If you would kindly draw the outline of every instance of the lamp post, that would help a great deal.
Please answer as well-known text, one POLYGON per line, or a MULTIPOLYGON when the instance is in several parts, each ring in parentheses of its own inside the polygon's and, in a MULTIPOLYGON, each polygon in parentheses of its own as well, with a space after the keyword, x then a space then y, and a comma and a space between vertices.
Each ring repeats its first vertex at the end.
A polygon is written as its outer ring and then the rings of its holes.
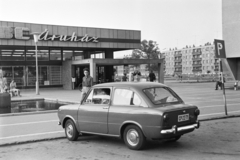
POLYGON ((32 33, 34 37, 35 46, 35 50, 36 64, 36 95, 39 95, 39 88, 38 73, 38 59, 37 52, 38 52, 37 48, 38 38, 40 33, 35 32, 33 33, 32 33))

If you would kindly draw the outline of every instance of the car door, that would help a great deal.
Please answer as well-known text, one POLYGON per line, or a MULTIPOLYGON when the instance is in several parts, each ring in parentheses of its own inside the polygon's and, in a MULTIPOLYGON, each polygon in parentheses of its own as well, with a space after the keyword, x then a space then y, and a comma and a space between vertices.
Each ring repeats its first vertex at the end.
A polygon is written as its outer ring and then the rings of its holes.
POLYGON ((109 134, 116 135, 120 134, 119 133, 119 130, 124 121, 140 122, 144 118, 142 113, 145 112, 145 108, 140 106, 142 106, 142 101, 140 97, 133 91, 129 88, 116 88, 113 90, 114 94, 112 96, 112 100, 111 105, 109 110, 108 121, 108 126, 109 134))
POLYGON ((111 88, 93 88, 87 96, 83 101, 79 108, 78 115, 78 123, 79 127, 82 132, 91 132, 96 133, 107 134, 108 130, 107 119, 108 121, 108 113, 110 101, 111 92, 111 88))

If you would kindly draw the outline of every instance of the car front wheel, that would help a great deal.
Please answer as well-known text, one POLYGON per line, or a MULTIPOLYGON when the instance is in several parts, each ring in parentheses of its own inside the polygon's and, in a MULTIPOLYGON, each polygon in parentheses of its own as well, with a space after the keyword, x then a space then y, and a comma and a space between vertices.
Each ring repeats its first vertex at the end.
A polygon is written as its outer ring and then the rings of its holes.
POLYGON ((65 126, 65 134, 68 139, 68 140, 73 141, 77 140, 79 135, 79 134, 73 121, 69 119, 69 120, 66 121, 65 126))
POLYGON ((138 126, 132 125, 130 125, 126 127, 124 131, 124 141, 125 143, 128 147, 129 148, 133 150, 139 150, 143 148, 146 142, 146 139, 142 132, 142 131, 138 126))

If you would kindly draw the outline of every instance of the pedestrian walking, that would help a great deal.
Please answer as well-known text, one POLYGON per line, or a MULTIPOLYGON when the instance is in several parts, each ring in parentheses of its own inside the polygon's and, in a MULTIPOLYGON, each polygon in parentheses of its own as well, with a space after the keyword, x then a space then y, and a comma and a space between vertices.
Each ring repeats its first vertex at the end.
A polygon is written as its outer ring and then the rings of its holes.
POLYGON ((93 83, 93 78, 89 75, 89 71, 88 68, 84 68, 83 72, 84 70, 84 75, 85 75, 82 80, 82 90, 81 101, 82 101, 91 87, 92 87, 93 83))
POLYGON ((224 76, 223 79, 223 84, 222 82, 221 73, 219 76, 219 80, 216 81, 215 90, 218 90, 218 87, 222 88, 220 89, 222 90, 224 86, 225 78, 224 76))
POLYGON ((149 77, 150 82, 154 82, 156 79, 155 72, 154 74, 152 70, 151 70, 148 77, 149 77))

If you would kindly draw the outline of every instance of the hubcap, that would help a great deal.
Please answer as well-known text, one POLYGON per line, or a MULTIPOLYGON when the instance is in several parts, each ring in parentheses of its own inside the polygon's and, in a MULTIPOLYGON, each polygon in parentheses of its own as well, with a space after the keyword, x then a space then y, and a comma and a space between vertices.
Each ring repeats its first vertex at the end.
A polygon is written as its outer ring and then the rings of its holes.
POLYGON ((133 129, 129 129, 131 130, 128 130, 127 135, 126 139, 127 137, 127 142, 132 146, 136 146, 139 142, 139 136, 137 131, 133 129))
POLYGON ((71 138, 73 135, 73 127, 70 123, 66 128, 66 133, 69 138, 71 138))

